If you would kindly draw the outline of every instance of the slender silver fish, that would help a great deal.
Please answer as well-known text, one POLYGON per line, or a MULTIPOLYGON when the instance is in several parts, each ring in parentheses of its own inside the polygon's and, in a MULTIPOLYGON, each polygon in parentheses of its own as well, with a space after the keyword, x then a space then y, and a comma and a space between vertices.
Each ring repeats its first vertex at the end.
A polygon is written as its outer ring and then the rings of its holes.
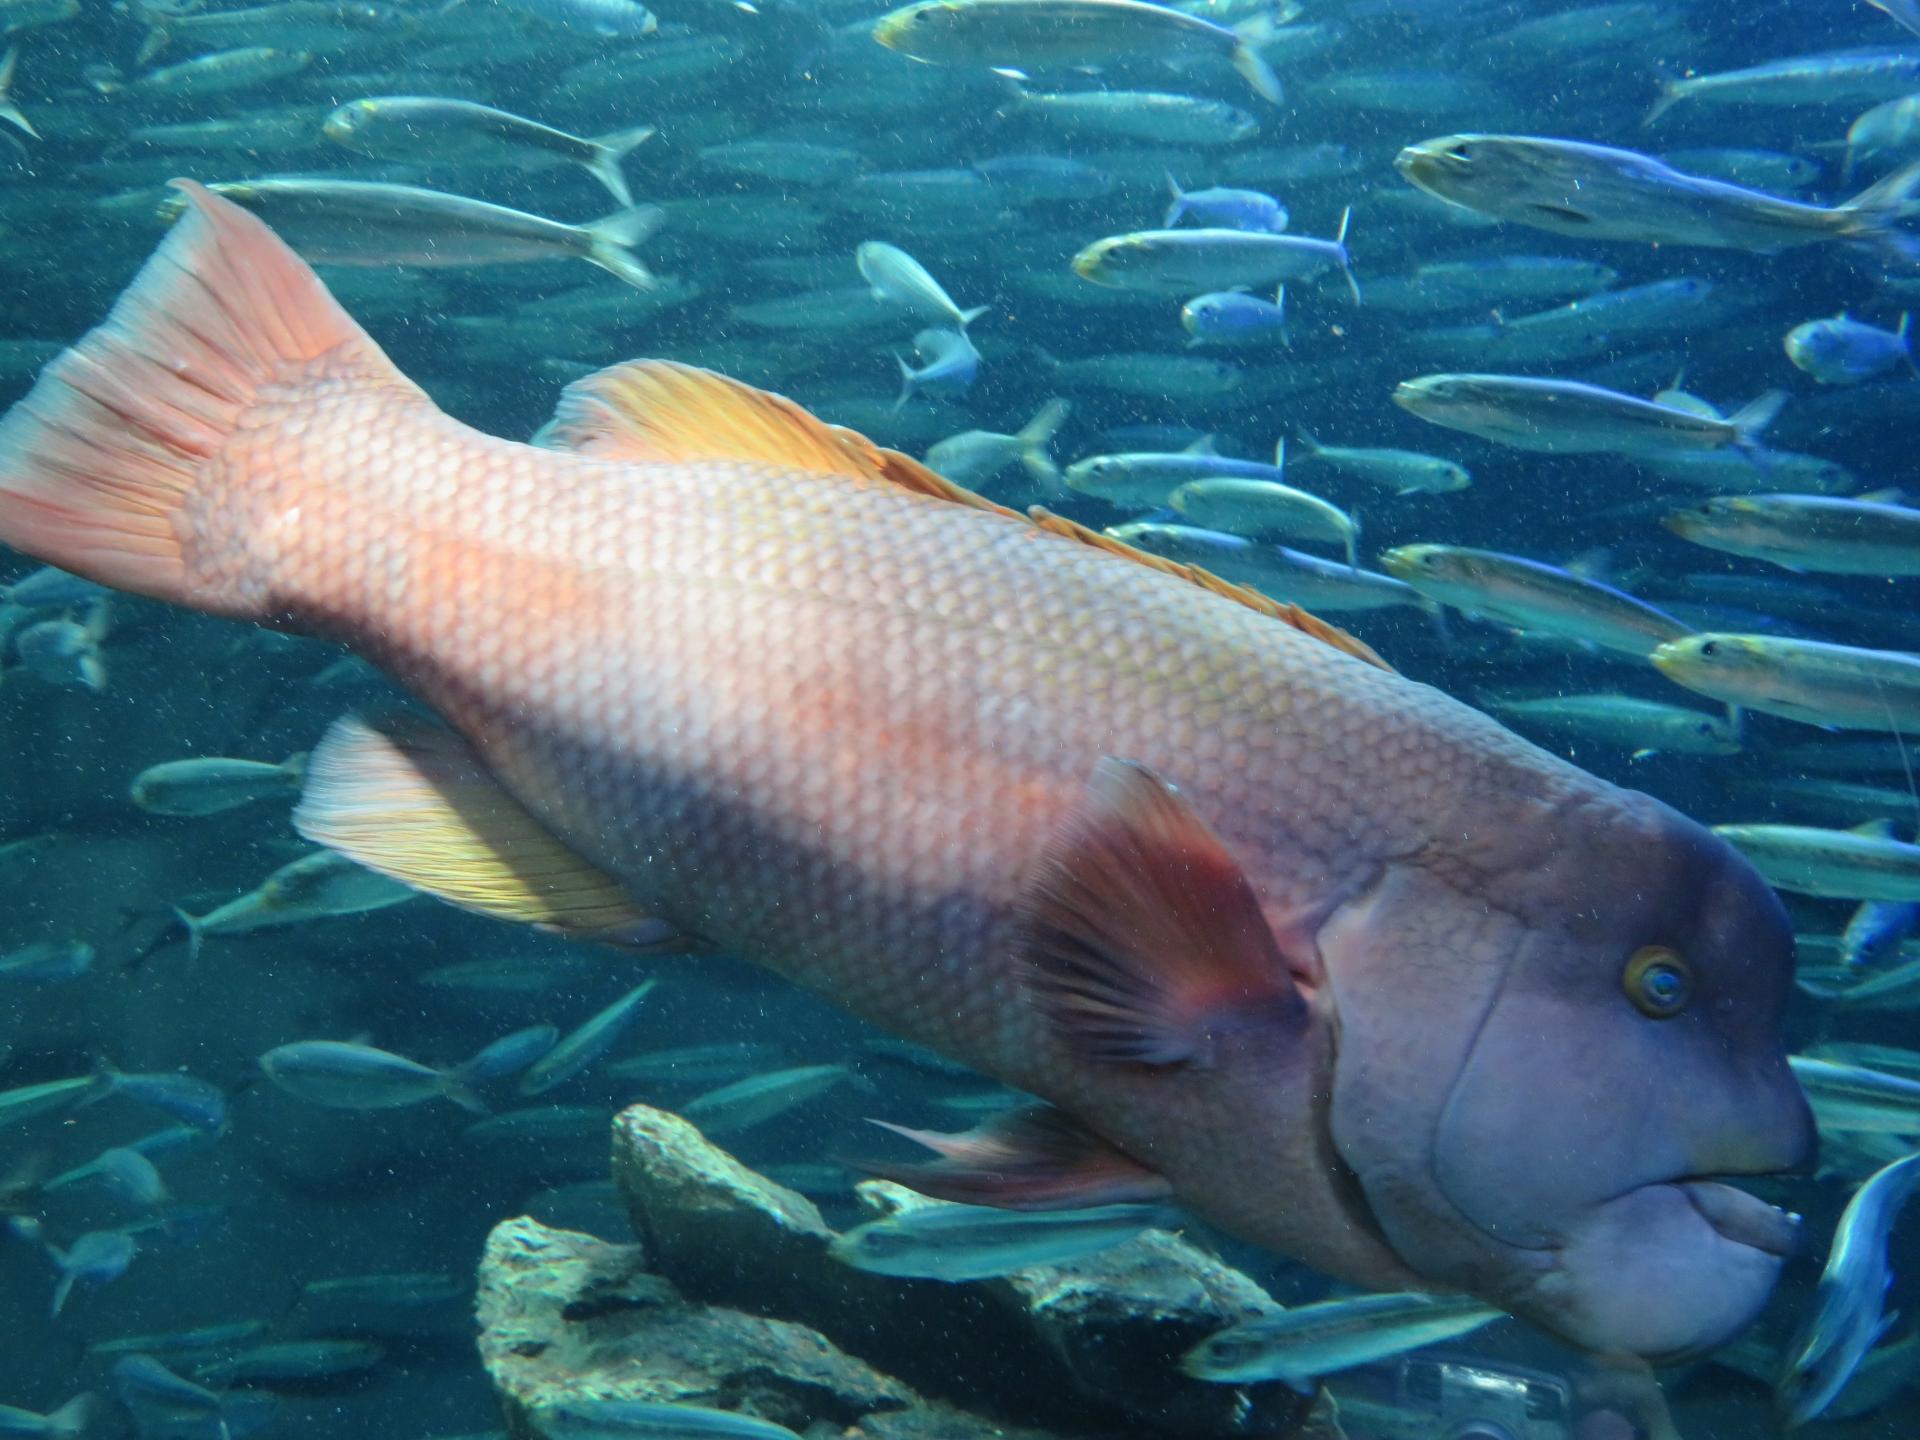
POLYGON ((1579 142, 1528 136, 1463 133, 1431 139, 1400 151, 1394 166, 1408 182, 1444 201, 1497 218, 1568 236, 1771 252, 1824 241, 1855 241, 1869 244, 1904 263, 1920 263, 1920 242, 1895 227, 1912 213, 1920 163, 1899 169, 1843 204, 1827 208, 1785 199, 1712 178, 1687 174, 1642 153, 1579 142))

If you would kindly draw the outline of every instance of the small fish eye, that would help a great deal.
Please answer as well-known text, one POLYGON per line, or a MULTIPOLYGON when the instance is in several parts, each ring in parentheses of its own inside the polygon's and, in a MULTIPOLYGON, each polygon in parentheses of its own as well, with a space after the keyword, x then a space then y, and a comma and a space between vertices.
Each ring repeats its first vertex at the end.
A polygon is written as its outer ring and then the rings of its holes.
POLYGON ((1683 956, 1669 946, 1643 946, 1630 956, 1623 972, 1622 987, 1627 997, 1642 1014, 1654 1019, 1670 1019, 1684 1010, 1692 996, 1694 985, 1693 973, 1683 956))
POLYGON ((1699 649, 1699 654, 1706 658, 1712 658, 1718 656, 1720 648, 1718 642, 1710 640, 1702 643, 1699 649))
POLYGON ((1445 158, 1462 163, 1471 163, 1474 157, 1474 147, 1468 143, 1458 143, 1451 146, 1444 152, 1445 158))

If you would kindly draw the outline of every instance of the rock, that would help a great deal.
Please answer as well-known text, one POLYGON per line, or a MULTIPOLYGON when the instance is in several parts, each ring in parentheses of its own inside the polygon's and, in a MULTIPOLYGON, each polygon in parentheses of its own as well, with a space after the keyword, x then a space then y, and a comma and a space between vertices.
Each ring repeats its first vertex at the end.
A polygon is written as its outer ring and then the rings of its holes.
POLYGON ((800 1324, 687 1301, 670 1281, 648 1272, 645 1246, 613 1244, 520 1219, 503 1222, 489 1236, 479 1279, 480 1350, 515 1440, 543 1440, 537 1417, 543 1403, 585 1396, 698 1405, 740 1411, 806 1433, 883 1440, 1052 1440, 1041 1432, 1014 1430, 944 1405, 930 1404, 908 1387, 842 1351, 817 1331, 800 1324))
MULTIPOLYGON (((957 1284, 874 1275, 844 1267, 827 1253, 833 1233, 810 1202, 746 1168, 677 1115, 633 1105, 615 1120, 613 1170, 656 1269, 694 1299, 804 1321, 855 1354, 926 1391, 1004 1414, 1082 1431, 1110 1419, 1126 1421, 1130 1434, 1203 1437, 1290 1435, 1303 1423, 1309 1404, 1283 1385, 1225 1386, 1191 1379, 1178 1369, 1179 1356, 1210 1332, 1276 1307, 1260 1286, 1176 1236, 1157 1230, 1073 1264, 1034 1268, 1003 1279, 957 1284)), ((884 1181, 858 1186, 863 1205, 880 1214, 933 1202, 884 1181)))

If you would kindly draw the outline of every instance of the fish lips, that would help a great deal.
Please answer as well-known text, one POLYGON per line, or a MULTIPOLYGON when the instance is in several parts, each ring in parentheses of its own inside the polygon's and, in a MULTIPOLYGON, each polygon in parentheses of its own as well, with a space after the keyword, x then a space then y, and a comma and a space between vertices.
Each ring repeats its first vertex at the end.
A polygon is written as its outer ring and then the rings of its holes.
POLYGON ((1792 1255, 1800 1245, 1803 1231, 1801 1218, 1732 1185, 1712 1180, 1680 1180, 1672 1182, 1714 1230, 1723 1238, 1783 1259, 1792 1255))

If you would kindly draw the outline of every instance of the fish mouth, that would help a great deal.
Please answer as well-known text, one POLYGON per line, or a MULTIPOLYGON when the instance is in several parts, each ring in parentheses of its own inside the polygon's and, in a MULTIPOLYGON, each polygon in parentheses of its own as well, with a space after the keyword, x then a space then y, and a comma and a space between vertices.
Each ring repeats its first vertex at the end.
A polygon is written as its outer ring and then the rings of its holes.
POLYGON ((1699 1179, 1679 1179, 1667 1182, 1680 1192, 1721 1238, 1777 1258, 1788 1258, 1799 1246, 1802 1233, 1801 1218, 1732 1185, 1717 1180, 1699 1179))
POLYGON ((1405 180, 1423 190, 1434 193, 1434 182, 1444 167, 1444 151, 1433 146, 1432 141, 1404 147, 1393 161, 1394 168, 1405 180))

